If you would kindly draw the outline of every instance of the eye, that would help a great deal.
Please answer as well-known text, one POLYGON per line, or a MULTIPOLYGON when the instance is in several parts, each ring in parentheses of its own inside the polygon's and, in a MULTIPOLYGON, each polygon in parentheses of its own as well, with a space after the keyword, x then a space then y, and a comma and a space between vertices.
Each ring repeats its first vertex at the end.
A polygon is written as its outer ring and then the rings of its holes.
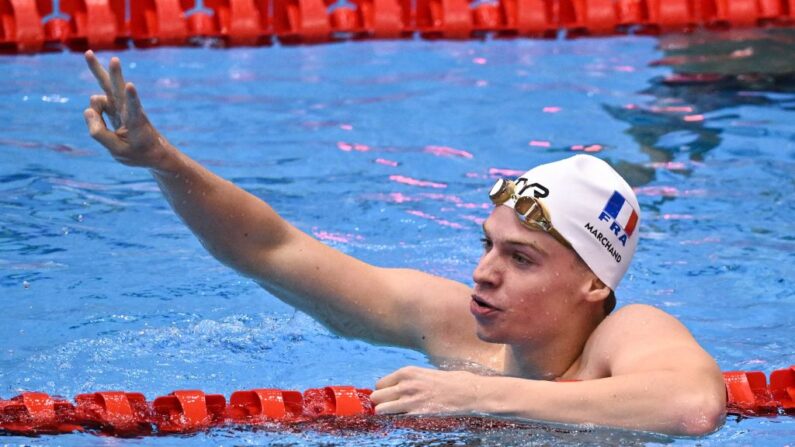
POLYGON ((493 244, 492 245, 492 241, 490 239, 483 237, 485 238, 481 238, 482 248, 483 246, 484 251, 487 251, 491 249, 493 244))
POLYGON ((533 260, 525 255, 519 252, 515 252, 512 256, 513 260, 518 264, 523 265, 529 265, 534 264, 533 260))

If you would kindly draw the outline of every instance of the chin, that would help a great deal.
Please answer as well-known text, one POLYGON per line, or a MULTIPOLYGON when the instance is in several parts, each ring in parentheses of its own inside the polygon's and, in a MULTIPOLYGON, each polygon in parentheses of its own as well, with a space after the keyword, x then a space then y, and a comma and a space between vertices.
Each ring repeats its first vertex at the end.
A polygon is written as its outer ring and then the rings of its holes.
POLYGON ((499 334, 491 332, 479 325, 476 334, 478 338, 482 341, 490 343, 505 343, 504 338, 499 336, 499 334))

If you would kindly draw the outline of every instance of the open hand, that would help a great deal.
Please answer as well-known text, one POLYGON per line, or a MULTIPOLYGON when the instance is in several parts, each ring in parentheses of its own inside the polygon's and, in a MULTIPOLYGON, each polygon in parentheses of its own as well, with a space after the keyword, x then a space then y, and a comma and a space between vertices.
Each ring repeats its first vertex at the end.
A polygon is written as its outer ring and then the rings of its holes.
POLYGON ((89 50, 84 55, 91 71, 106 95, 93 95, 90 99, 90 107, 83 112, 91 136, 105 147, 117 161, 129 166, 140 166, 156 168, 163 162, 170 149, 170 145, 151 125, 143 110, 136 89, 132 83, 125 83, 122 73, 120 60, 115 57, 111 59, 108 72, 100 64, 93 52, 89 50), (103 114, 107 116, 113 127, 113 132, 106 125, 103 114))
POLYGON ((444 371, 410 366, 402 368, 378 381, 370 399, 376 404, 375 410, 377 414, 470 414, 477 411, 479 391, 478 385, 480 377, 472 373, 461 371, 444 371))

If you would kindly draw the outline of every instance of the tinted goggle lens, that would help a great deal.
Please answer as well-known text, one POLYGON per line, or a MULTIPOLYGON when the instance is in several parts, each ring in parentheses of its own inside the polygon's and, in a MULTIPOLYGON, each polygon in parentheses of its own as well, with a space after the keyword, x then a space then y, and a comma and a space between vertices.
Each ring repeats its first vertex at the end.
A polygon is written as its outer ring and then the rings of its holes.
POLYGON ((516 200, 513 207, 520 219, 527 225, 535 226, 539 227, 545 231, 549 231, 551 227, 550 219, 543 206, 536 198, 528 196, 517 196, 515 193, 515 183, 509 180, 503 179, 498 179, 490 191, 489 195, 492 202, 496 205, 501 205, 512 198, 516 200))
POLYGON ((491 190, 489 194, 490 198, 495 205, 500 205, 504 203, 512 197, 514 193, 514 184, 512 181, 504 179, 498 179, 495 183, 491 190))

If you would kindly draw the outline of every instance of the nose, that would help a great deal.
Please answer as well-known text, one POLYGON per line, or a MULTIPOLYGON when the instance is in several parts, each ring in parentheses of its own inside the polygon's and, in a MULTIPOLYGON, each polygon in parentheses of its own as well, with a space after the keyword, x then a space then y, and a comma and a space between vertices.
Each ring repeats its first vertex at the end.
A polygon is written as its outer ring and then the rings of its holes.
POLYGON ((492 249, 484 253, 473 272, 473 280, 477 286, 484 288, 491 288, 499 286, 500 272, 498 257, 495 249, 493 247, 492 249))

